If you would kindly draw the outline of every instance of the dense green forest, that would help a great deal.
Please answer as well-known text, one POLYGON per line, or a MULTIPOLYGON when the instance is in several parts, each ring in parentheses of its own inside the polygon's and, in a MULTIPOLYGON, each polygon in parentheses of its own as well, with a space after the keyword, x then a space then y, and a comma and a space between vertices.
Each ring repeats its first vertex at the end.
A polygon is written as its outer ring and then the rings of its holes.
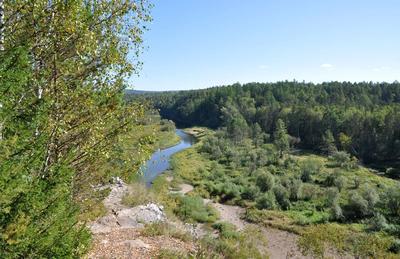
MULTIPOLYGON (((275 130, 277 119, 282 119, 287 127, 291 143, 297 147, 326 153, 327 142, 332 142, 334 148, 348 152, 364 163, 377 163, 388 162, 396 164, 400 157, 400 84, 396 82, 392 83, 362 83, 334 82, 318 84, 285 81, 274 83, 251 83, 243 85, 237 84, 200 90, 175 92, 151 93, 143 96, 150 97, 163 116, 176 122, 178 126, 190 126, 197 125, 215 128, 224 127, 233 139, 239 140, 247 136, 255 136, 262 132, 266 134, 266 138, 273 138, 272 134, 275 130)), ((397 172, 388 172, 395 176, 397 172)))

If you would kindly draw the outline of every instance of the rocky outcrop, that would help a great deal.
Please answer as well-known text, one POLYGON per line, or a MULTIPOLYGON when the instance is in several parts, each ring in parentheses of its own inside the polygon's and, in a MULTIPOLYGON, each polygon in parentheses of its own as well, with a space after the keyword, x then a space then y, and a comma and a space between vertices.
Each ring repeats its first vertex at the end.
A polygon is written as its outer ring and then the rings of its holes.
POLYGON ((142 227, 146 224, 156 222, 165 221, 166 217, 163 206, 153 203, 138 206, 131 208, 124 206, 121 202, 123 196, 128 192, 129 188, 120 178, 117 177, 113 179, 113 183, 106 186, 102 186, 101 188, 110 188, 111 190, 108 196, 104 201, 104 204, 108 211, 107 215, 98 219, 97 221, 91 223, 89 226, 93 233, 105 233, 120 228, 138 228, 142 227))

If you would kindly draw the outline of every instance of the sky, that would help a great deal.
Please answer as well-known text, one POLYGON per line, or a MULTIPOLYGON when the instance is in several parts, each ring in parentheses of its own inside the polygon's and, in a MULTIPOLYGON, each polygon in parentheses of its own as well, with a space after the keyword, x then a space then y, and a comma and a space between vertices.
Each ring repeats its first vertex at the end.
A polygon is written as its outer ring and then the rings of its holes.
POLYGON ((261 82, 273 82, 285 80, 293 80, 310 82, 337 81, 389 81, 400 80, 400 0, 153 0, 152 15, 154 19, 144 37, 144 45, 146 49, 140 58, 144 65, 139 77, 134 76, 129 79, 134 89, 152 91, 195 89, 236 83, 261 82))

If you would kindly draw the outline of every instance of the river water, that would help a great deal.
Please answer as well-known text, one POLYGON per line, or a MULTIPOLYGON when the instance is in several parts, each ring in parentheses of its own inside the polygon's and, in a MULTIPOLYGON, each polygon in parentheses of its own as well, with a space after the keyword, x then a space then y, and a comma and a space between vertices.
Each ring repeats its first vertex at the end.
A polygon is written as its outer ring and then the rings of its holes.
POLYGON ((174 146, 164 149, 155 151, 151 157, 141 169, 143 174, 143 179, 147 187, 149 187, 157 176, 169 169, 170 165, 170 159, 172 155, 193 145, 194 141, 194 138, 180 129, 176 129, 176 133, 180 138, 180 143, 174 146))

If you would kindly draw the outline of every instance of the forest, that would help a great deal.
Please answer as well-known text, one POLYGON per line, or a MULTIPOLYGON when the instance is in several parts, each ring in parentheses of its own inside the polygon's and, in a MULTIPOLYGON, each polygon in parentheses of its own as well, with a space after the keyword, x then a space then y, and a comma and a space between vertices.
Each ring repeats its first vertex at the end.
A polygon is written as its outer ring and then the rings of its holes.
POLYGON ((203 90, 143 94, 150 99, 159 110, 161 115, 176 122, 178 126, 206 126, 214 129, 224 127, 231 137, 238 141, 247 136, 252 136, 264 133, 267 138, 271 138, 276 126, 277 120, 282 119, 287 127, 291 143, 296 147, 326 153, 326 143, 333 143, 333 148, 345 151, 366 164, 385 165, 383 170, 388 170, 388 175, 398 178, 399 172, 394 169, 398 164, 400 156, 400 86, 399 82, 389 83, 368 83, 330 82, 319 84, 283 81, 275 83, 250 83, 242 85, 238 84, 227 86, 215 87, 203 90))

